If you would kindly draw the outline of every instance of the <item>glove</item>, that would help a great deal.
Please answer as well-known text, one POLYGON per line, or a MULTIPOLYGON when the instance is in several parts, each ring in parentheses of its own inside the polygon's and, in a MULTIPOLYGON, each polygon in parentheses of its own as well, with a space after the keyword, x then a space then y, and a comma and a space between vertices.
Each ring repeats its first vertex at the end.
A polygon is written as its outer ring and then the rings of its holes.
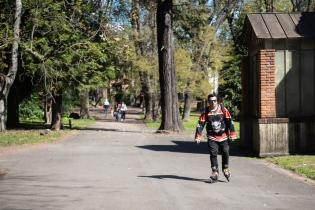
POLYGON ((237 137, 235 133, 233 132, 234 133, 230 133, 229 138, 229 139, 232 143, 237 137))
POLYGON ((199 138, 195 138, 194 142, 195 141, 198 145, 200 143, 201 139, 199 138))

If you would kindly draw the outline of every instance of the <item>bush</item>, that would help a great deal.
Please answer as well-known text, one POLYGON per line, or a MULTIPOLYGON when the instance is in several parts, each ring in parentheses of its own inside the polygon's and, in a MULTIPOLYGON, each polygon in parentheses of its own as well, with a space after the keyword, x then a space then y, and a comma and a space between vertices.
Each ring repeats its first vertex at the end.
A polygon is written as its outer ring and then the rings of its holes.
POLYGON ((40 98, 37 93, 33 93, 30 97, 26 98, 19 106, 19 111, 20 119, 24 120, 33 121, 42 121, 44 116, 44 113, 41 104, 40 98))
POLYGON ((73 112, 74 107, 76 107, 80 106, 80 102, 79 97, 76 91, 70 89, 63 92, 63 114, 66 116, 73 112))

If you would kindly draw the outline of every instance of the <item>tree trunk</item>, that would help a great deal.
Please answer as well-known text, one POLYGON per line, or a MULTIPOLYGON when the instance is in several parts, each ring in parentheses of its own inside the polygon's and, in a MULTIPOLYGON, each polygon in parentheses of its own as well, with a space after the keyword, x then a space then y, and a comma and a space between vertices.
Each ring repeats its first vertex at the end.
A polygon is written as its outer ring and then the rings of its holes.
MULTIPOLYGON (((149 11, 150 13, 150 19, 149 24, 151 31, 151 53, 152 57, 155 57, 156 55, 157 44, 156 37, 156 4, 155 2, 151 2, 149 11)), ((152 107, 151 110, 151 116, 154 121, 156 121, 158 117, 158 112, 159 106, 158 108, 159 100, 157 100, 158 96, 157 97, 158 93, 156 82, 157 82, 157 72, 154 71, 151 78, 151 84, 150 88, 151 92, 151 101, 150 103, 152 107)))
POLYGON ((108 88, 102 88, 101 91, 102 98, 110 100, 108 99, 110 99, 108 93, 108 88))
POLYGON ((152 117, 154 121, 156 121, 160 119, 161 117, 161 100, 159 96, 159 94, 153 94, 152 101, 153 99, 153 104, 152 104, 153 106, 152 111, 153 109, 153 114, 152 112, 153 116, 152 117))
MULTIPOLYGON (((14 81, 10 89, 7 100, 7 119, 6 126, 9 128, 15 128, 19 127, 19 106, 22 101, 30 96, 33 90, 33 83, 32 79, 35 79, 24 75, 24 76, 21 77, 17 77, 14 81)), ((19 67, 16 75, 20 75, 20 73, 23 69, 21 67, 21 59, 19 59, 19 67)))
POLYGON ((80 115, 81 119, 86 119, 90 117, 89 112, 89 90, 87 89, 85 89, 80 91, 80 115))
POLYGON ((153 57, 156 53, 157 46, 156 37, 157 39, 156 34, 156 4, 153 2, 151 2, 150 9, 150 16, 150 20, 149 22, 152 35, 151 36, 151 51, 153 57))
POLYGON ((110 17, 111 7, 112 1, 111 0, 107 0, 106 2, 105 13, 104 15, 107 21, 110 17))
POLYGON ((102 0, 97 0, 98 2, 97 1, 98 5, 98 21, 100 25, 101 25, 103 17, 103 11, 102 0))
POLYGON ((45 124, 51 124, 52 122, 52 99, 47 97, 48 96, 45 96, 44 103, 44 118, 45 124))
POLYGON ((17 85, 13 84, 10 90, 7 100, 7 120, 6 124, 7 128, 15 128, 19 126, 19 102, 20 104, 19 97, 19 93, 17 85))
POLYGON ((158 46, 159 68, 160 87, 161 93, 161 100, 162 120, 160 125, 159 130, 172 131, 178 131, 182 129, 182 125, 179 116, 179 111, 178 98, 176 88, 176 81, 174 65, 174 46, 173 41, 172 18, 172 0, 159 0, 157 8, 157 32, 158 46))
POLYGON ((145 108, 145 115, 144 119, 147 120, 152 120, 152 100, 151 83, 150 78, 148 74, 146 73, 144 73, 144 79, 145 83, 144 86, 144 90, 145 108))
POLYGON ((185 94, 184 105, 184 109, 182 117, 183 120, 187 120, 189 118, 191 109, 191 96, 189 92, 186 92, 185 94))
MULTIPOLYGON (((135 46, 137 55, 141 56, 144 54, 143 49, 143 45, 140 41, 136 41, 138 40, 141 33, 140 11, 140 1, 138 0, 133 0, 132 10, 131 15, 131 21, 134 32, 135 46)), ((152 95, 151 86, 150 75, 146 72, 141 72, 139 73, 140 77, 142 93, 144 94, 144 105, 145 111, 144 115, 145 115, 144 119, 149 120, 153 119, 152 118, 152 95)))
POLYGON ((15 79, 17 73, 18 65, 18 56, 19 42, 20 34, 19 36, 20 28, 21 16, 22 2, 21 0, 17 0, 15 1, 16 5, 15 17, 14 28, 14 37, 12 47, 12 56, 11 54, 12 65, 10 69, 9 70, 7 75, 0 74, 0 132, 6 130, 6 123, 7 117, 6 119, 7 109, 7 100, 10 89, 15 79))
POLYGON ((62 127, 62 93, 57 93, 59 94, 54 95, 52 103, 52 116, 51 129, 54 130, 60 130, 62 127))
POLYGON ((273 0, 265 0, 265 6, 266 12, 273 12, 274 8, 274 4, 273 0))
POLYGON ((4 75, 0 73, 0 131, 5 131, 6 129, 6 123, 7 105, 7 98, 6 94, 7 90, 7 79, 6 75, 4 75))

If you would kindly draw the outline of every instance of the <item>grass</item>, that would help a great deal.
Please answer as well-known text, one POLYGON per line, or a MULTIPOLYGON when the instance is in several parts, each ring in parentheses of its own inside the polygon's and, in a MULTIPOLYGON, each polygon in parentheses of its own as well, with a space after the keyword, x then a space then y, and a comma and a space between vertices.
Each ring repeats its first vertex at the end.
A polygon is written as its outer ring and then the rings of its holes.
POLYGON ((269 161, 282 167, 283 168, 288 169, 295 172, 300 175, 305 176, 314 180, 315 180, 315 156, 313 155, 292 155, 290 156, 286 156, 276 157, 266 158, 268 162, 269 161))
POLYGON ((196 129, 196 126, 198 122, 199 118, 199 114, 191 114, 189 118, 187 120, 183 121, 183 125, 185 129, 194 129, 192 130, 196 129))
POLYGON ((147 127, 154 128, 158 128, 160 126, 160 122, 158 121, 146 121, 144 122, 147 127))
MULTIPOLYGON (((24 120, 20 123, 24 126, 22 127, 29 128, 26 130, 9 130, 4 132, 0 132, 0 147, 4 147, 16 145, 33 144, 48 142, 52 142, 65 135, 69 132, 68 127, 69 129, 69 118, 65 117, 63 119, 64 126, 64 130, 48 132, 48 134, 44 135, 40 135, 40 134, 46 126, 42 122, 38 121, 28 121, 24 120)), ((89 119, 71 119, 72 128, 75 129, 85 128, 94 122, 96 118, 92 117, 89 119)))
POLYGON ((47 142, 52 142, 56 140, 67 133, 69 132, 65 131, 58 131, 50 132, 46 135, 40 135, 41 130, 8 130, 10 131, 0 132, 0 147, 4 147, 9 146, 16 145, 33 144, 47 142))
POLYGON ((88 119, 74 119, 66 117, 63 118, 64 125, 68 128, 69 128, 69 120, 71 120, 71 123, 72 129, 77 129, 84 128, 92 124, 96 119, 97 118, 93 116, 88 119))

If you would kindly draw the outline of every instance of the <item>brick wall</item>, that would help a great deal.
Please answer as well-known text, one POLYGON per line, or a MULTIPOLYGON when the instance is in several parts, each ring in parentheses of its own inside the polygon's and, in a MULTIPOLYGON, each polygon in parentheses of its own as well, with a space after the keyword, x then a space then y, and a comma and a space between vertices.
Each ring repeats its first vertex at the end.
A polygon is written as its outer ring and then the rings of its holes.
POLYGON ((275 50, 273 49, 261 49, 259 53, 259 58, 258 81, 258 93, 259 117, 262 118, 269 118, 276 117, 275 88, 275 50))

